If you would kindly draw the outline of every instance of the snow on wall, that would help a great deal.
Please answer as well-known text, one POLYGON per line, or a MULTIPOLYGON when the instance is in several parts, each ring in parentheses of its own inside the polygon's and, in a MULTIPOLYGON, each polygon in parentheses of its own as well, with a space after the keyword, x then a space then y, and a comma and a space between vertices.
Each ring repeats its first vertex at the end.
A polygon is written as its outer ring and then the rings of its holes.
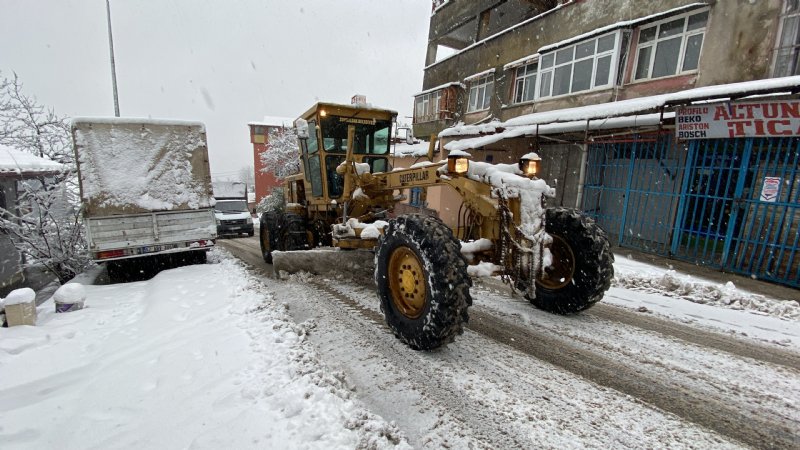
POLYGON ((83 200, 88 203, 87 209, 98 214, 131 213, 149 211, 204 208, 214 205, 208 178, 207 149, 204 126, 196 122, 156 121, 119 119, 75 119, 73 123, 73 136, 80 173, 83 200))

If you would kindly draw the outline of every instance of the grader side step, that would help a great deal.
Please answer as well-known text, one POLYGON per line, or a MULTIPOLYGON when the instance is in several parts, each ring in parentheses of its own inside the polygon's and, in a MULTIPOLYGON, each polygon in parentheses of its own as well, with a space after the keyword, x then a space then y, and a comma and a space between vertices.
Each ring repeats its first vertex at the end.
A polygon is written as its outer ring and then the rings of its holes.
POLYGON ((317 275, 336 277, 345 277, 364 280, 373 278, 374 268, 374 252, 367 250, 343 250, 332 247, 321 247, 317 249, 293 251, 276 251, 272 252, 273 262, 273 270, 278 277, 283 278, 289 274, 305 272, 317 275))

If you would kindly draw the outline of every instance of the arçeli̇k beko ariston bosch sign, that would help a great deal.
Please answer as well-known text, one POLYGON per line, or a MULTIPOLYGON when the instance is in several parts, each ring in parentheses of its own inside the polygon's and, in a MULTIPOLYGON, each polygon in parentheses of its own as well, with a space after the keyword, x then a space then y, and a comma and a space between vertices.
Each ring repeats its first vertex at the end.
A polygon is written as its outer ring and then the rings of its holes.
POLYGON ((750 137, 773 137, 800 136, 800 101, 788 100, 781 101, 767 101, 732 103, 728 102, 715 104, 688 106, 679 108, 676 113, 676 131, 678 140, 750 137))

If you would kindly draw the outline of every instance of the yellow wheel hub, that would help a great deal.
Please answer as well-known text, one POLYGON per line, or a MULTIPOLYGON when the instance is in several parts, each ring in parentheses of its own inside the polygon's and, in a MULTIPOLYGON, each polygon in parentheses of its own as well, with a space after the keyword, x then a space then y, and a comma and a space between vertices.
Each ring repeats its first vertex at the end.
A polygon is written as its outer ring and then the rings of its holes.
POLYGON ((417 318, 422 314, 427 298, 426 286, 423 267, 421 261, 413 251, 406 247, 400 247, 393 251, 389 259, 388 271, 389 277, 389 285, 394 306, 402 314, 408 318, 413 319, 417 318))
POLYGON ((550 251, 552 255, 552 265, 544 269, 542 274, 538 280, 539 284, 548 289, 555 290, 560 289, 572 282, 575 270, 575 259, 574 254, 571 248, 563 238, 557 235, 552 235, 553 241, 550 246, 550 251))

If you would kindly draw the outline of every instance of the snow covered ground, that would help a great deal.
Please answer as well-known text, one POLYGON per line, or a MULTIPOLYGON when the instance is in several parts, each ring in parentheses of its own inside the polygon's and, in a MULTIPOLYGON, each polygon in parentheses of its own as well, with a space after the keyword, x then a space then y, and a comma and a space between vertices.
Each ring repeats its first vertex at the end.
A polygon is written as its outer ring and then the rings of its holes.
MULTIPOLYGON (((37 326, 0 329, 0 448, 400 448, 468 444, 474 442, 465 424, 486 421, 480 411, 452 410, 433 414, 440 406, 427 404, 414 387, 413 377, 430 371, 425 380, 444 374, 454 385, 437 383, 438 389, 454 389, 468 398, 476 396, 488 407, 508 402, 507 425, 489 423, 483 427, 530 427, 535 442, 572 447, 615 442, 621 446, 655 445, 671 436, 676 447, 737 446, 606 389, 596 389, 578 377, 569 377, 548 365, 516 367, 524 362, 499 345, 490 346, 478 335, 469 331, 447 352, 427 354, 407 350, 378 326, 368 328, 363 350, 328 340, 326 353, 360 353, 347 372, 323 361, 308 333, 314 326, 328 330, 314 332, 323 340, 349 333, 322 319, 298 322, 289 317, 286 300, 304 302, 303 278, 276 282, 269 290, 223 249, 213 252, 210 264, 165 271, 151 280, 126 284, 86 286, 86 310, 56 315, 52 299, 40 306, 37 326), (403 410, 423 407, 434 422, 422 438, 406 436, 415 429, 383 418, 403 410), (568 430, 585 419, 588 433, 567 439, 552 430, 568 430), (549 392, 536 411, 519 399, 541 392, 549 392), (422 365, 421 373, 412 372, 410 390, 396 368, 422 365), (372 392, 392 401, 380 408, 362 403, 372 392), (379 353, 368 345, 377 339, 386 339, 393 350, 379 353), (356 394, 351 383, 369 387, 356 394), (530 374, 521 385, 516 372, 530 374), (483 363, 464 366, 478 355, 483 363), (401 361, 397 366, 387 365, 387 359, 401 361), (630 435, 619 435, 619 429, 629 428, 630 435)), ((617 280, 604 301, 640 312, 665 315, 692 326, 707 327, 777 344, 796 352, 800 347, 800 321, 796 307, 725 286, 715 285, 617 256, 617 280)), ((635 335, 593 319, 566 323, 557 316, 546 315, 521 302, 492 299, 491 288, 476 289, 476 311, 492 310, 581 339, 583 334, 613 350, 623 334, 630 343, 655 340, 650 334, 635 335), (586 325, 616 330, 616 334, 596 333, 586 325)), ((742 367, 740 361, 704 352, 702 365, 735 366, 748 383, 764 374, 764 366, 742 367)), ((784 387, 785 410, 790 414, 800 386, 781 370, 769 368, 769 378, 784 387)), ((373 291, 350 289, 364 309, 376 313, 373 291)), ((696 354, 683 357, 681 347, 674 348, 672 359, 683 368, 702 364, 696 354)), ((701 386, 709 376, 700 374, 701 386)), ((342 318, 353 314, 342 309, 342 318)))
POLYGON ((603 302, 663 315, 684 323, 691 323, 721 331, 740 335, 800 350, 800 304, 794 299, 772 299, 737 288, 731 281, 723 285, 673 270, 664 269, 636 261, 617 253, 615 264, 615 281, 603 302))
POLYGON ((283 306, 261 293, 239 262, 224 256, 219 263, 186 267, 163 272, 149 281, 101 286, 87 286, 86 310, 56 315, 52 299, 40 306, 37 327, 0 328, 0 448, 284 448, 289 442, 293 448, 407 448, 406 441, 394 427, 364 409, 349 390, 341 373, 326 370, 305 340, 305 329, 289 319, 283 306))

